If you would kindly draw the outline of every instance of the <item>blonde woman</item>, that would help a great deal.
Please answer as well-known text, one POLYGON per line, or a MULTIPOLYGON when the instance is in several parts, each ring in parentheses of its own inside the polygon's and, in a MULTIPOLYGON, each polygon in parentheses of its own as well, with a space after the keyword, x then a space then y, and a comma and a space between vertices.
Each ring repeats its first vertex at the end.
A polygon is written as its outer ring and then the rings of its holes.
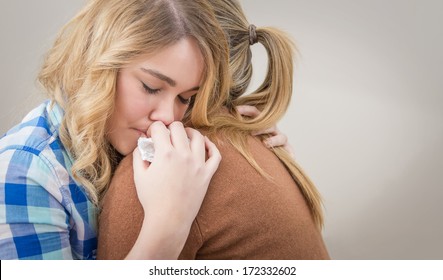
POLYGON ((214 108, 220 107, 229 86, 227 43, 211 8, 206 1, 167 0, 91 0, 61 31, 54 45, 48 53, 38 78, 50 99, 29 113, 22 122, 7 132, 0 140, 0 259, 92 259, 96 257, 98 204, 121 157, 133 153, 140 135, 153 137, 158 159, 149 167, 140 159, 134 160, 135 180, 141 205, 149 215, 149 223, 143 223, 139 237, 126 258, 176 258, 182 248, 207 189, 208 184, 220 161, 220 154, 214 144, 194 129, 186 128, 179 122, 192 105, 193 109, 187 116, 187 120, 203 125, 211 125, 208 117, 214 108))
MULTIPOLYGON (((311 181, 294 161, 281 133, 273 125, 284 115, 292 95, 293 46, 285 34, 274 28, 258 28, 249 24, 238 2, 234 0, 209 0, 229 42, 230 50, 230 68, 233 78, 229 96, 219 95, 224 105, 223 110, 210 112, 208 117, 211 125, 198 125, 201 131, 217 141, 223 159, 211 182, 200 210, 193 223, 188 238, 179 255, 179 259, 329 259, 328 253, 321 236, 323 219, 320 195, 311 181), (260 42, 267 50, 269 61, 268 72, 261 86, 250 95, 244 95, 252 77, 251 53, 250 46, 260 42), (271 150, 265 147, 276 143, 283 144, 271 150), (257 131, 270 133, 257 137, 252 137, 257 131)), ((124 258, 138 238, 142 224, 150 215, 139 203, 133 178, 137 171, 132 163, 134 159, 130 156, 123 160, 117 169, 109 190, 103 200, 99 231, 98 257, 104 259, 119 259, 124 258)))

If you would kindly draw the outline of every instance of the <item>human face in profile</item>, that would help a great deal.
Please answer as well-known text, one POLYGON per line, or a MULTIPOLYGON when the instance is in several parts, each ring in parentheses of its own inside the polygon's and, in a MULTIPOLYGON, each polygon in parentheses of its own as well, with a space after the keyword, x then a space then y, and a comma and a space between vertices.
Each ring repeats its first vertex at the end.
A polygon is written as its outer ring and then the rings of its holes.
POLYGON ((107 138, 113 147, 122 155, 126 155, 132 152, 137 145, 137 139, 141 136, 146 136, 148 129, 153 122, 160 121, 167 126, 174 121, 181 121, 189 105, 191 97, 198 93, 201 82, 204 65, 203 57, 195 38, 185 38, 172 45, 167 47, 152 55, 143 57, 119 71, 117 79, 116 90, 115 109, 107 124, 107 138))

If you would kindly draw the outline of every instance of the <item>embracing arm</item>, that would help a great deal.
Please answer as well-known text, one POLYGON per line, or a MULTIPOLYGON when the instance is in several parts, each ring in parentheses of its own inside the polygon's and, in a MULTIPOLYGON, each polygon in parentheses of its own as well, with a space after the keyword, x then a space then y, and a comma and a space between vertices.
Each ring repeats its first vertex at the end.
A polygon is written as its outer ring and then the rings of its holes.
POLYGON ((108 191, 103 201, 103 208, 99 223, 99 237, 98 258, 127 259, 176 259, 181 251, 189 233, 192 223, 199 210, 210 180, 218 166, 221 159, 219 152, 215 145, 197 131, 189 128, 184 129, 182 124, 178 122, 171 124, 168 130, 162 123, 158 122, 151 125, 151 135, 155 148, 154 160, 152 164, 142 161, 137 148, 133 153, 132 160, 128 157, 123 160, 118 168, 108 191))
POLYGON ((117 169, 107 192, 102 201, 102 209, 99 219, 99 227, 97 259, 123 259, 127 258, 146 259, 177 258, 189 233, 189 227, 185 226, 183 232, 165 229, 168 218, 155 225, 148 220, 144 223, 145 214, 143 208, 138 199, 136 188, 134 181, 133 160, 133 153, 122 160, 117 169))

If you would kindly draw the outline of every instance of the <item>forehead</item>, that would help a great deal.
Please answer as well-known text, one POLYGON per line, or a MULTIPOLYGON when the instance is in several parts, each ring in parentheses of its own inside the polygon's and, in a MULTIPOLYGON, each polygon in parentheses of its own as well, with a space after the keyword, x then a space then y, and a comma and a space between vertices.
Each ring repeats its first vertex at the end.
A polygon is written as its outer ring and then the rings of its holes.
POLYGON ((196 40, 192 38, 186 37, 171 45, 149 54, 142 56, 129 66, 131 68, 135 68, 135 70, 146 69, 152 69, 178 82, 176 84, 187 83, 191 82, 199 84, 204 70, 204 58, 196 40))

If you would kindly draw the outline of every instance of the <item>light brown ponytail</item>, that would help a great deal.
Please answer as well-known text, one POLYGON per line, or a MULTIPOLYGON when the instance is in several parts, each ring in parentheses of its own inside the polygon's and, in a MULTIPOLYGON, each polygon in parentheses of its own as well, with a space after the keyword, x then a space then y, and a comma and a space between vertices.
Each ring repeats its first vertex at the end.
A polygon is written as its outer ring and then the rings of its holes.
MULTIPOLYGON (((212 131, 222 132, 233 145, 260 173, 269 178, 258 165, 247 149, 246 138, 252 131, 260 131, 275 125, 284 115, 291 100, 293 79, 293 58, 295 47, 287 35, 278 29, 270 27, 261 28, 250 25, 247 20, 238 1, 234 0, 208 0, 212 4, 217 17, 230 45, 230 68, 232 79, 229 98, 225 100, 225 104, 232 114, 215 114, 209 117, 212 125, 212 131), (251 59, 252 55, 250 45, 256 42, 262 44, 266 50, 268 58, 268 69, 264 80, 260 86, 252 93, 245 95, 253 74, 251 59), (234 109, 239 105, 253 105, 262 112, 255 118, 244 118, 234 109)), ((301 190, 309 206, 314 220, 320 229, 323 224, 322 204, 320 195, 315 186, 306 174, 282 147, 272 149, 289 171, 301 190)))

